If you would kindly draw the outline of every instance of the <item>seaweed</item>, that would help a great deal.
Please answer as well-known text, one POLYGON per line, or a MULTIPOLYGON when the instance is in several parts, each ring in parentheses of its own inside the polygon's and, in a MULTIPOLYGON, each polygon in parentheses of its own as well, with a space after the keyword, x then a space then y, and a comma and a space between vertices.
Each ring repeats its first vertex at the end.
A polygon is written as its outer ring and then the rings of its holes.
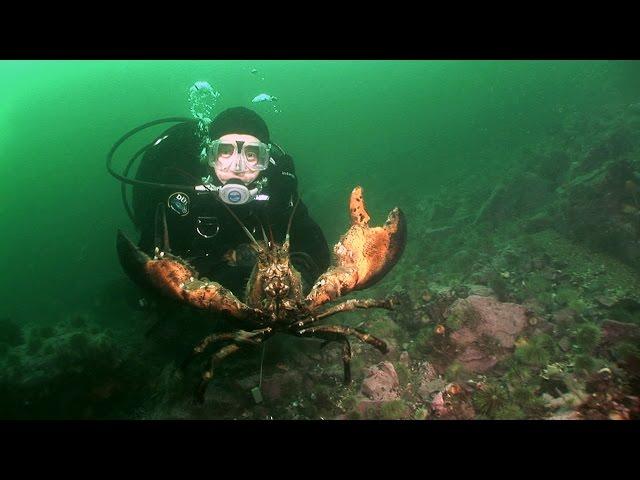
POLYGON ((588 373, 594 370, 596 366, 596 362, 592 356, 587 354, 578 354, 574 359, 574 367, 575 371, 582 373, 588 373))
POLYGON ((529 385, 523 385, 514 389, 511 395, 513 402, 519 406, 526 414, 530 418, 538 418, 544 415, 546 411, 546 406, 544 401, 540 396, 536 394, 538 387, 529 385))
POLYGON ((405 386, 408 382, 410 378, 411 373, 408 367, 405 365, 401 363, 396 363, 394 366, 397 374, 398 376, 399 383, 401 386, 405 386))
POLYGON ((596 325, 592 323, 586 323, 579 327, 576 333, 576 343, 580 350, 586 353, 593 351, 600 341, 601 335, 602 333, 600 328, 596 325))
POLYGON ((482 334, 478 340, 478 345, 479 349, 488 355, 497 355, 501 353, 504 349, 502 345, 498 339, 492 336, 486 334, 482 334))
POLYGON ((424 355, 430 353, 431 348, 432 340, 435 334, 433 327, 428 326, 419 330, 413 341, 409 343, 409 346, 407 350, 411 357, 424 355))
POLYGON ((546 278, 542 273, 530 273, 525 280, 526 289, 536 296, 542 293, 550 291, 552 286, 551 281, 546 278))
POLYGON ((524 411, 518 406, 513 404, 509 404, 504 406, 496 411, 492 418, 499 420, 515 420, 524 419, 527 417, 524 411))
POLYGON ((551 356, 547 348, 548 346, 545 339, 540 339, 541 335, 534 337, 528 342, 517 347, 514 353, 514 357, 519 361, 527 365, 538 367, 542 367, 549 363, 551 356))
POLYGON ((454 311, 446 318, 445 325, 447 328, 454 331, 459 329, 463 326, 464 322, 464 313, 458 311, 454 311))
POLYGON ((27 350, 30 354, 34 354, 38 352, 41 348, 43 344, 43 343, 42 339, 38 336, 30 335, 27 346, 27 350))
POLYGON ((383 404, 380 409, 379 414, 380 419, 388 420, 397 419, 401 419, 406 416, 408 410, 407 406, 403 400, 391 400, 383 404))
POLYGON ((471 373, 467 371, 463 364, 457 361, 453 361, 447 368, 444 375, 448 380, 453 381, 464 381, 468 379, 471 373))

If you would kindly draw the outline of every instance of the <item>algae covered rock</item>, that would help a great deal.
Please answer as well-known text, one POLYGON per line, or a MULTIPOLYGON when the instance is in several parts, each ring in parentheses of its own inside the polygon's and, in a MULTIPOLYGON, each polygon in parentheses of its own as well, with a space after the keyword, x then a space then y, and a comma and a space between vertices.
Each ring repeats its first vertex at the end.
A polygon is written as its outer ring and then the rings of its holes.
POLYGON ((456 318, 459 328, 450 334, 450 338, 459 352, 456 361, 462 364, 466 370, 474 372, 483 372, 489 370, 499 361, 507 356, 514 347, 517 335, 527 326, 528 312, 526 308, 518 304, 501 302, 494 298, 473 295, 463 299, 457 300, 450 308, 447 316, 448 324, 450 318, 456 318))
POLYGON ((370 399, 376 401, 385 401, 400 399, 400 387, 397 373, 392 363, 385 361, 368 369, 360 392, 370 399))
POLYGON ((126 408, 142 400, 141 392, 148 369, 129 357, 109 331, 101 331, 95 334, 84 331, 60 328, 59 330, 49 329, 41 335, 35 330, 31 332, 29 344, 14 349, 12 360, 7 359, 0 373, 0 384, 5 385, 6 391, 0 398, 0 416, 4 418, 25 419, 57 419, 108 418, 121 408, 126 408))

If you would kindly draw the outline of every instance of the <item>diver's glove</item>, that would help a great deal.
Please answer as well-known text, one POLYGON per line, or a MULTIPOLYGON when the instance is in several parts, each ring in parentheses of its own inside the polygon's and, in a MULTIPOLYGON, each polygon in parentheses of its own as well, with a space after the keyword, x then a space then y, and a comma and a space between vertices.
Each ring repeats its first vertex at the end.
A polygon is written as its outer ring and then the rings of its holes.
POLYGON ((225 253, 223 258, 228 265, 236 267, 253 267, 257 260, 257 253, 254 245, 247 243, 243 243, 225 253))

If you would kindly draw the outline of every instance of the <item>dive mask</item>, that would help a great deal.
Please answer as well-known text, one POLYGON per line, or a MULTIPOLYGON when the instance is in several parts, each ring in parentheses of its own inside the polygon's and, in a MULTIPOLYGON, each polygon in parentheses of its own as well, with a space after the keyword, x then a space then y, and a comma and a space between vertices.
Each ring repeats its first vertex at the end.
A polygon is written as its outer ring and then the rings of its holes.
POLYGON ((210 142, 207 147, 207 151, 208 165, 213 168, 234 173, 252 172, 265 170, 268 166, 270 154, 271 145, 260 142, 228 141, 222 141, 218 139, 210 142))

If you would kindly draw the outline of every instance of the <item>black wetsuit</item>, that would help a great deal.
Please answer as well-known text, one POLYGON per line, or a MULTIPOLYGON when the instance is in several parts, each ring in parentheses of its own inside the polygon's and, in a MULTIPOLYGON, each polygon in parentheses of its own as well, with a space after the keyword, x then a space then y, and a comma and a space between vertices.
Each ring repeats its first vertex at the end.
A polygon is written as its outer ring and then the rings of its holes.
MULTIPOLYGON (((163 237, 162 218, 160 213, 164 210, 171 253, 187 260, 197 269, 200 275, 220 283, 241 297, 255 261, 249 257, 249 261, 228 262, 222 257, 229 251, 250 242, 249 238, 218 198, 216 192, 183 192, 189 199, 187 212, 170 208, 168 200, 177 190, 135 186, 133 192, 133 206, 136 223, 141 232, 140 248, 152 256, 155 246, 164 247, 160 242, 163 237)), ((266 177, 268 180, 261 193, 268 196, 268 200, 255 200, 242 205, 229 206, 258 241, 263 238, 261 224, 277 243, 283 243, 289 218, 297 198, 297 181, 292 157, 273 148, 268 168, 260 173, 258 179, 266 177)), ((209 174, 209 167, 199 162, 203 143, 197 132, 197 122, 182 123, 170 128, 158 137, 161 141, 146 151, 136 174, 138 180, 181 185, 199 185, 209 174)), ((304 203, 300 201, 297 206, 290 230, 290 248, 293 263, 300 272, 308 288, 329 265, 330 257, 328 245, 320 228, 310 216, 304 203)))

